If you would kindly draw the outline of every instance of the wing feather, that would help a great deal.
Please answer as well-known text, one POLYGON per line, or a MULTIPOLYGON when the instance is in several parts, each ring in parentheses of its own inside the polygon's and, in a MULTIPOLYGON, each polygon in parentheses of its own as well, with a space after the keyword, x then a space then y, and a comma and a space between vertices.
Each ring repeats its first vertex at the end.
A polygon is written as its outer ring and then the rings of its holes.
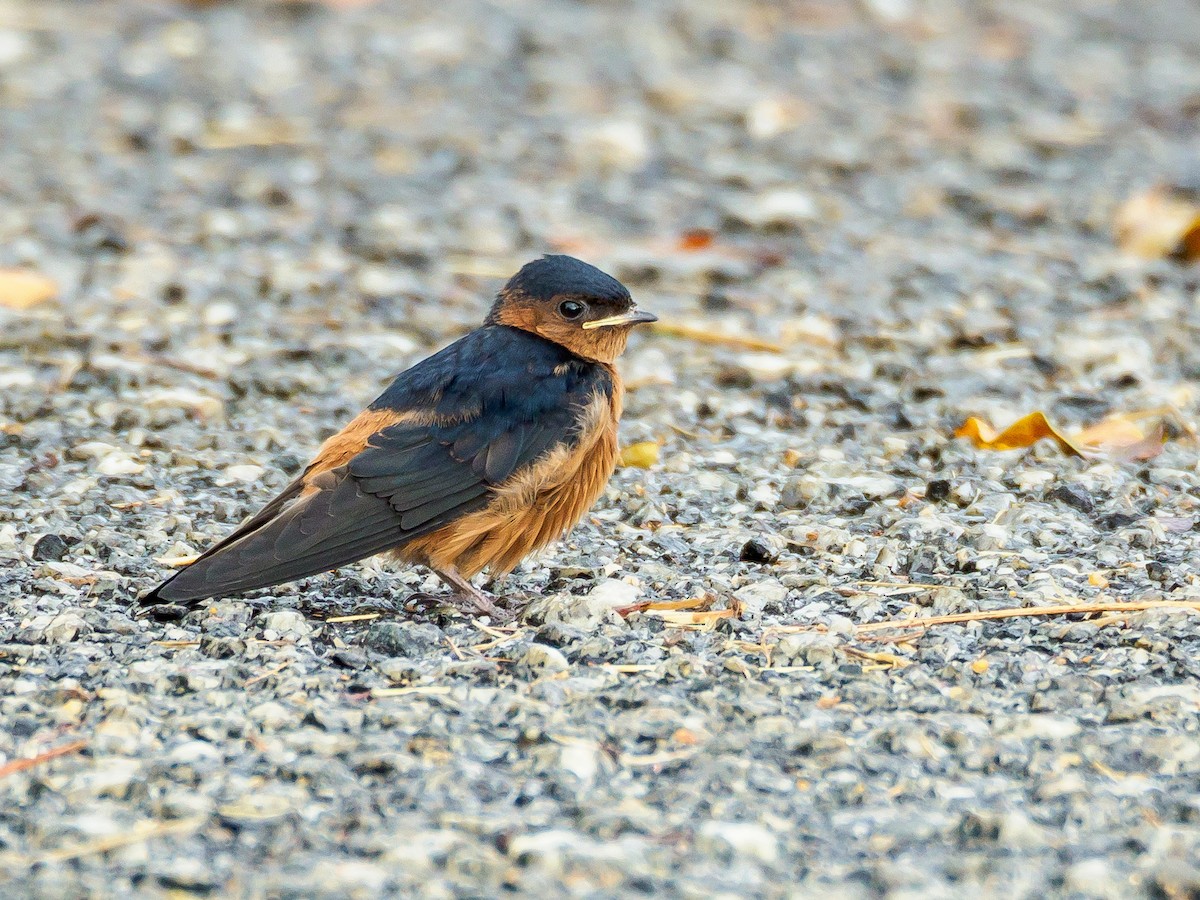
POLYGON ((499 325, 475 332, 401 376, 371 408, 395 412, 395 423, 365 437, 365 446, 340 467, 322 472, 308 471, 235 532, 144 598, 142 602, 189 601, 240 593, 323 572, 399 546, 487 505, 502 484, 557 445, 577 440, 582 412, 597 394, 610 392, 613 385, 606 371, 536 337, 499 325), (469 368, 462 366, 462 355, 481 357, 469 368), (437 359, 450 369, 439 382, 437 359))

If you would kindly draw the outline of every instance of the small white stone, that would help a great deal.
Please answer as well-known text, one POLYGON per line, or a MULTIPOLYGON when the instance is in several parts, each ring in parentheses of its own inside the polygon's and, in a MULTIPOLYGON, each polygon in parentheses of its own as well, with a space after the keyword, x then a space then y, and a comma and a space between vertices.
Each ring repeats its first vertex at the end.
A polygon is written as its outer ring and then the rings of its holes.
POLYGON ((1014 724, 1003 729, 1004 736, 1013 739, 1058 741, 1071 737, 1080 732, 1081 727, 1074 718, 1045 714, 1019 717, 1014 724))
POLYGON ((628 171, 636 170, 645 165, 650 153, 649 139, 643 126, 635 121, 618 119, 601 123, 583 131, 576 137, 575 144, 576 155, 580 163, 585 165, 605 167, 628 171))
POLYGON ((71 448, 70 455, 76 459, 90 459, 99 460, 113 453, 119 452, 119 448, 111 444, 98 441, 90 441, 78 444, 71 448))
POLYGON ((247 464, 233 465, 225 469, 225 473, 229 478, 246 483, 256 482, 261 478, 265 471, 263 467, 257 465, 247 464))
POLYGON ((508 855, 513 858, 524 858, 543 867, 554 867, 560 860, 564 852, 569 849, 578 847, 585 842, 580 834, 566 829, 553 829, 518 835, 511 840, 508 847, 508 855))
POLYGON ((582 786, 589 787, 594 783, 600 768, 600 757, 598 748, 594 743, 586 742, 571 742, 563 746, 560 752, 559 764, 562 769, 575 775, 579 780, 582 786))
POLYGON ((775 644, 772 662, 779 665, 796 664, 815 665, 832 662, 834 658, 834 651, 838 643, 837 639, 833 634, 813 633, 786 634, 775 644))
POLYGON ((220 399, 186 388, 175 388, 150 392, 142 400, 147 409, 152 410, 167 408, 176 409, 186 409, 200 417, 206 419, 218 417, 223 413, 223 403, 220 399))
POLYGON ((766 606, 782 603, 787 598, 788 590, 780 581, 773 579, 764 579, 741 587, 734 593, 734 597, 746 607, 747 611, 753 614, 760 614, 766 606))
POLYGON ((204 310, 202 316, 204 323, 211 327, 219 327, 227 325, 235 321, 238 315, 238 310, 235 304, 228 302, 218 302, 208 305, 204 310))
POLYGON ((267 701, 250 709, 248 714, 250 719, 266 729, 274 730, 282 727, 296 720, 298 717, 282 704, 274 701, 267 701))
MULTIPOLYGON (((1103 858, 1097 857, 1076 862, 1067 869, 1064 886, 1066 893, 1093 898, 1117 898, 1128 895, 1122 888, 1121 879, 1111 863, 1103 858)), ((1124 886, 1128 889, 1128 881, 1124 886)))
POLYGON ((282 610, 265 614, 262 618, 263 634, 265 638, 269 640, 304 637, 312 633, 313 627, 301 613, 291 610, 282 610))
POLYGON ((188 740, 171 749, 166 759, 173 765, 191 765, 208 760, 214 759, 221 755, 219 750, 211 743, 201 740, 188 740))
POLYGON ((853 637, 856 629, 853 621, 845 616, 837 614, 830 616, 827 625, 828 633, 848 637, 853 637))
POLYGON ((21 62, 28 54, 32 44, 23 32, 12 29, 1 29, 0 34, 0 69, 21 62))
POLYGON ((106 796, 123 799, 128 792, 130 784, 140 775, 142 764, 138 759, 109 756, 103 758, 103 765, 83 772, 66 788, 67 795, 76 801, 87 797, 106 796))
POLYGON ((83 618, 76 613, 61 613, 53 618, 46 626, 43 632, 43 636, 47 643, 56 644, 70 643, 81 633, 86 633, 91 630, 83 618))
POLYGON ((605 579, 594 586, 589 592, 587 596, 589 606, 599 611, 624 607, 636 602, 640 592, 637 586, 616 579, 605 579))
POLYGON ((534 669, 540 669, 550 672, 564 671, 569 668, 569 663, 565 656, 556 648, 536 643, 529 646, 522 658, 522 662, 527 666, 534 669))
POLYGON ((857 476, 838 480, 837 483, 851 489, 859 492, 869 499, 881 499, 892 495, 898 492, 900 488, 899 482, 895 479, 884 476, 857 476))
POLYGON ((816 220, 820 214, 817 205, 810 195, 798 190, 786 188, 781 188, 765 192, 740 204, 733 212, 735 217, 751 226, 761 228, 772 227, 795 226, 816 220))
POLYGON ((138 474, 144 471, 144 465, 140 464, 124 453, 116 452, 107 455, 97 463, 96 470, 99 474, 107 476, 114 476, 138 474))
POLYGON ((794 128, 799 120, 795 110, 789 103, 776 98, 762 98, 755 102, 746 112, 745 123, 748 134, 757 139, 769 139, 794 128))
POLYGON ((748 858, 768 864, 776 861, 779 854, 777 837, 764 827, 756 823, 709 821, 702 824, 697 837, 697 847, 701 852, 721 856, 730 855, 736 858, 748 858))

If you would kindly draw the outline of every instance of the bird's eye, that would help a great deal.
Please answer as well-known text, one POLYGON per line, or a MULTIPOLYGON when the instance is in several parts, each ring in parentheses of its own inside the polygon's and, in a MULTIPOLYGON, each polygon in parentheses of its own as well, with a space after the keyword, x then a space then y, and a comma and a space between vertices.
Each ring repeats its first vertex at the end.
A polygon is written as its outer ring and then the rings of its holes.
POLYGON ((585 305, 579 301, 571 300, 566 300, 559 304, 558 311, 565 319, 576 319, 583 315, 586 309, 585 305))

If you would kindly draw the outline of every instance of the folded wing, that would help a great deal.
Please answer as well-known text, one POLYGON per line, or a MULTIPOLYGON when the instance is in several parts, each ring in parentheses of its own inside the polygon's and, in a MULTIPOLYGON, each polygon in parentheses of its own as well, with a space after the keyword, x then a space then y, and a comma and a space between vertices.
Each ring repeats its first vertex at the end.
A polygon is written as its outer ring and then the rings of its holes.
POLYGON ((488 505, 496 489, 555 446, 578 440, 581 414, 596 395, 613 389, 607 373, 599 367, 562 355, 561 349, 530 335, 498 326, 477 331, 401 376, 370 409, 390 411, 392 423, 365 437, 365 445, 344 464, 322 471, 308 470, 258 513, 203 556, 145 597, 142 602, 189 601, 240 593, 316 574, 395 548, 488 505))

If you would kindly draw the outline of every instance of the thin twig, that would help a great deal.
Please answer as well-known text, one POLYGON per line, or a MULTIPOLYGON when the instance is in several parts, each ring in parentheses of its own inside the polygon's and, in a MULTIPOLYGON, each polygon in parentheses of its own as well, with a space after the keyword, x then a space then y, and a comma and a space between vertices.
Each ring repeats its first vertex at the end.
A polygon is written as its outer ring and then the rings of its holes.
POLYGON ((0 779, 31 768, 43 763, 60 757, 78 752, 87 746, 87 742, 81 740, 63 746, 46 751, 33 757, 11 761, 0 767, 0 779))
POLYGON ((698 343, 777 353, 783 353, 783 348, 780 344, 760 338, 741 336, 718 330, 670 322, 658 322, 649 326, 654 333, 670 337, 684 338, 698 343))
POLYGON ((382 613, 365 613, 361 614, 356 614, 331 617, 324 620, 327 623, 346 623, 373 620, 381 617, 382 613))
POLYGON ((444 635, 444 640, 452 651, 460 661, 466 659, 466 656, 449 635, 444 635))
POLYGON ((437 696, 451 693, 453 687, 440 685, 420 685, 400 688, 392 688, 372 689, 369 696, 373 699, 402 696, 416 694, 437 696))
POLYGON ((205 823, 205 817, 195 817, 168 822, 143 822, 126 832, 105 837, 89 843, 75 844, 49 851, 34 857, 16 858, 15 862, 27 867, 48 863, 70 861, 86 856, 103 853, 156 838, 195 831, 205 823))
MULTIPOLYGON (((1024 617, 1041 617, 1096 613, 1121 613, 1136 612, 1159 608, 1200 610, 1200 601, 1151 601, 1107 602, 1102 601, 1080 604, 1067 604, 1043 607, 1016 607, 911 619, 865 623, 856 627, 858 632, 870 632, 895 628, 926 628, 934 625, 955 624, 976 621, 1024 617)), ((781 631, 787 630, 788 626, 782 626, 774 630, 781 631)))
POLYGON ((293 661, 289 660, 276 667, 266 671, 244 682, 242 687, 249 687, 283 671, 291 665, 293 661))

